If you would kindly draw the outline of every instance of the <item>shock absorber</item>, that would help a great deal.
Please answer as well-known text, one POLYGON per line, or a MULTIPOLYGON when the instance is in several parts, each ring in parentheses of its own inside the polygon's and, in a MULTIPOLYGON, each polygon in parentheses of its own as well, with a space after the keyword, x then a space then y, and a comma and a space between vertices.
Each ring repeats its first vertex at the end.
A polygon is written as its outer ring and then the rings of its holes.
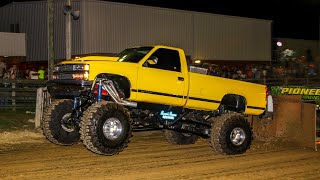
POLYGON ((74 110, 77 109, 78 105, 78 97, 75 97, 74 100, 73 104, 73 108, 74 110))
POLYGON ((98 89, 97 102, 100 102, 101 101, 102 93, 102 80, 99 80, 98 89))

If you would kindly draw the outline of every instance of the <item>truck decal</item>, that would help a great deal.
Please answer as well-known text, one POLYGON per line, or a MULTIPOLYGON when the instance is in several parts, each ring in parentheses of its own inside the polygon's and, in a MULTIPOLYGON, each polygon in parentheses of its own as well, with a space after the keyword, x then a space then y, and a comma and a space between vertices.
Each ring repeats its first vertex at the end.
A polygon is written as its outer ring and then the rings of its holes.
POLYGON ((152 94, 164 96, 167 96, 179 98, 184 98, 184 96, 180 95, 176 95, 164 93, 151 91, 145 90, 136 89, 138 90, 134 89, 132 89, 133 92, 137 92, 141 93, 152 94))
MULTIPOLYGON (((143 90, 133 89, 130 91, 142 93, 152 94, 166 96, 174 97, 179 98, 187 98, 185 97, 180 95, 176 95, 164 93, 151 91, 143 90)), ((190 100, 193 100, 202 101, 215 103, 219 103, 222 101, 214 100, 206 99, 193 97, 189 97, 190 100)))
POLYGON ((162 110, 160 113, 162 119, 167 120, 175 120, 175 118, 176 118, 178 114, 171 112, 173 111, 166 112, 162 110))
POLYGON ((190 100, 194 100, 203 101, 215 103, 220 103, 221 101, 216 100, 212 100, 199 98, 193 97, 189 97, 190 100))
POLYGON ((248 106, 247 107, 247 108, 254 109, 264 110, 266 109, 262 107, 248 106))

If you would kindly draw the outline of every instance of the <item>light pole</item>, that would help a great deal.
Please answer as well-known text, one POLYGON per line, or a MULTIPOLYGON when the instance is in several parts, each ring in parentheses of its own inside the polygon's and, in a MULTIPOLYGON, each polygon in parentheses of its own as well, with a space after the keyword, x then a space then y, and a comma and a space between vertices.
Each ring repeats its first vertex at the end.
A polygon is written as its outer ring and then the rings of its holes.
POLYGON ((48 0, 47 3, 47 8, 48 12, 47 17, 48 35, 48 80, 50 80, 51 79, 54 65, 54 0, 48 0))
POLYGON ((73 11, 72 12, 71 0, 67 0, 65 5, 64 8, 64 14, 66 15, 65 19, 66 25, 65 29, 66 43, 66 59, 71 59, 72 39, 71 22, 71 15, 75 21, 76 20, 79 18, 80 12, 79 10, 73 11))

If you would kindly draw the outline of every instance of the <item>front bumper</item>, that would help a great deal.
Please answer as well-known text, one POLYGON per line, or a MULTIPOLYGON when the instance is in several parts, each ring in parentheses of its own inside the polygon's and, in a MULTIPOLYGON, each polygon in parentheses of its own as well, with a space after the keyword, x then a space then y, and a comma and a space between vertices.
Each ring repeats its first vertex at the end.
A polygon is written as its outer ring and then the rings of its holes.
POLYGON ((51 96, 56 97, 74 97, 82 95, 80 94, 88 93, 91 87, 92 81, 74 80, 51 80, 47 82, 47 87, 49 92, 51 96))

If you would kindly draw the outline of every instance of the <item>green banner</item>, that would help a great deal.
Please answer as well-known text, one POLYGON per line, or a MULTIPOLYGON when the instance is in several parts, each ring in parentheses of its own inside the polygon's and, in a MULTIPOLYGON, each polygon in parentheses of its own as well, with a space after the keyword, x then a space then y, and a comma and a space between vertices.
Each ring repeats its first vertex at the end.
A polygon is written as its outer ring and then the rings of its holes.
POLYGON ((312 87, 294 86, 271 86, 271 95, 299 95, 301 96, 303 100, 314 101, 319 105, 320 103, 320 87, 312 87))

